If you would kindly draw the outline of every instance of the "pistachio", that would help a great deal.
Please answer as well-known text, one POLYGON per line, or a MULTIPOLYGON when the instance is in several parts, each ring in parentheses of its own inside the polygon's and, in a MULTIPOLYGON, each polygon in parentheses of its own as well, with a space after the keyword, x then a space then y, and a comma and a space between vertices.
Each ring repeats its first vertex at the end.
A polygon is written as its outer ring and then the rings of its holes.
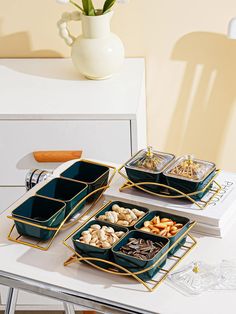
POLYGON ((124 234, 125 233, 122 231, 115 231, 112 227, 106 226, 102 226, 102 227, 98 224, 92 224, 89 229, 82 232, 81 234, 82 236, 78 239, 76 241, 94 246, 101 248, 107 249, 112 247, 110 246, 114 245, 124 234))

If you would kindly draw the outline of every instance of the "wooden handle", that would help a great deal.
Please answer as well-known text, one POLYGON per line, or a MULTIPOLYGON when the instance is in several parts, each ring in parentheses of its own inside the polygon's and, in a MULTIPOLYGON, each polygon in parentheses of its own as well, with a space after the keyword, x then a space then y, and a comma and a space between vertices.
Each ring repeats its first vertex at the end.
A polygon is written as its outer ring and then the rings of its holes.
POLYGON ((82 154, 82 151, 37 151, 33 152, 34 157, 37 162, 65 162, 70 160, 75 159, 81 158, 82 154))

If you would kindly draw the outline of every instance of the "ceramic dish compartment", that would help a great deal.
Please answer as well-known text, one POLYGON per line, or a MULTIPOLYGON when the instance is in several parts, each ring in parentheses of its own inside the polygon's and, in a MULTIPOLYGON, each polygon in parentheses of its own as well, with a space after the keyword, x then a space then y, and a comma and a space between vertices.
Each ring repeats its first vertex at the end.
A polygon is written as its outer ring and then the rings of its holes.
MULTIPOLYGON (((160 237, 156 235, 147 233, 137 230, 132 230, 115 245, 112 250, 114 257, 115 263, 121 266, 134 273, 140 271, 144 270, 144 269, 154 265, 164 253, 168 250, 169 246, 169 240, 166 238, 160 237), (162 242, 164 245, 162 249, 151 259, 147 260, 142 260, 136 257, 131 256, 120 252, 120 248, 128 243, 130 238, 141 238, 145 240, 150 240, 154 242, 162 242)), ((149 270, 137 275, 141 280, 147 281, 151 279, 156 275, 160 268, 164 266, 167 258, 167 254, 160 262, 149 270)))
MULTIPOLYGON (((63 172, 61 173, 61 177, 78 181, 82 182, 88 185, 88 193, 90 193, 101 187, 106 186, 108 182, 109 176, 109 169, 107 166, 101 165, 101 164, 83 160, 81 160, 76 162, 63 172)), ((93 201, 99 197, 102 192, 101 190, 88 198, 88 201, 93 201)))
POLYGON ((134 229, 135 224, 139 221, 148 213, 149 213, 149 210, 146 208, 132 204, 119 201, 112 201, 105 205, 105 206, 95 217, 96 220, 99 221, 104 221, 100 219, 99 220, 99 216, 104 215, 106 212, 111 211, 112 211, 112 206, 116 204, 121 207, 126 208, 133 209, 135 208, 139 210, 144 212, 145 213, 144 216, 140 217, 137 221, 137 222, 132 225, 124 226, 114 223, 108 222, 113 225, 118 226, 124 227, 130 229, 128 230, 134 229))
MULTIPOLYGON (((180 223, 184 225, 183 226, 176 234, 171 237, 168 237, 171 247, 175 242, 179 242, 170 250, 168 254, 169 256, 175 254, 175 253, 181 246, 185 244, 187 236, 182 239, 178 241, 181 236, 186 232, 190 225, 190 221, 188 218, 181 216, 171 214, 160 211, 152 211, 144 217, 137 223, 135 225, 135 229, 138 230, 144 227, 144 222, 147 221, 151 221, 155 216, 159 216, 161 220, 163 218, 168 218, 176 222, 176 223, 180 223)), ((152 234, 154 233, 149 232, 152 234)), ((145 232, 147 231, 142 231, 145 232)))
MULTIPOLYGON (((212 180, 216 173, 216 167, 214 163, 197 159, 190 156, 183 156, 179 158, 165 170, 164 175, 166 179, 168 185, 183 192, 187 194, 192 193, 203 190, 211 180, 212 180)), ((201 199, 208 191, 210 187, 204 191, 192 196, 195 199, 201 199)))
POLYGON ((13 218, 17 218, 26 221, 24 222, 20 222, 15 220, 15 225, 17 230, 20 235, 28 236, 39 239, 44 241, 48 240, 53 237, 55 231, 43 229, 39 227, 27 224, 27 222, 33 223, 42 226, 52 228, 57 228, 62 222, 65 218, 65 203, 57 200, 53 200, 38 196, 32 196, 25 201, 20 205, 12 211, 13 218))
MULTIPOLYGON (((68 216, 71 211, 87 194, 88 188, 87 184, 80 182, 70 180, 63 178, 55 178, 50 181, 43 186, 42 188, 37 191, 37 195, 43 196, 51 198, 58 200, 64 201, 66 205, 66 214, 64 215, 68 216)), ((84 207, 85 201, 80 204, 76 210, 71 216, 75 215, 77 213, 84 207)))
MULTIPOLYGON (((111 250, 111 248, 107 249, 105 248, 101 248, 87 244, 77 241, 81 236, 83 231, 85 231, 89 229, 91 225, 96 224, 100 225, 101 226, 106 226, 111 227, 116 231, 123 231, 126 235, 128 231, 128 229, 123 227, 113 225, 105 222, 93 220, 91 220, 82 227, 73 235, 72 239, 74 248, 77 253, 84 257, 88 257, 99 258, 104 260, 113 261, 113 256, 111 250)), ((93 261, 93 263, 105 269, 110 267, 110 265, 106 263, 100 262, 102 261, 93 261)))
MULTIPOLYGON (((165 153, 156 151, 152 151, 149 146, 148 150, 141 150, 128 161, 125 165, 126 172, 128 177, 131 181, 135 183, 148 182, 152 182, 157 183, 166 184, 165 177, 163 176, 163 172, 170 163, 172 163, 175 157, 173 154, 165 153)), ((162 188, 156 185, 142 185, 142 187, 154 192, 159 192, 162 188)))

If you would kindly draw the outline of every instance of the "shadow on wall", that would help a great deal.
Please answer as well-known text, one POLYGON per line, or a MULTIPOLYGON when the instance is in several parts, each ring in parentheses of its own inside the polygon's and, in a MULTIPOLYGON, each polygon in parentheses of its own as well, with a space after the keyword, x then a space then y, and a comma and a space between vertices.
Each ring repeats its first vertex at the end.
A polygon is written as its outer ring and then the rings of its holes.
POLYGON ((236 98, 236 41, 227 39, 227 37, 220 34, 200 32, 196 32, 188 34, 180 39, 175 46, 171 58, 175 60, 186 62, 186 67, 175 110, 170 126, 170 130, 168 136, 166 150, 174 151, 178 154, 188 153, 192 153, 201 158, 216 161, 219 159, 224 140, 226 136, 227 128, 234 102, 236 98))
POLYGON ((55 64, 53 60, 44 60, 44 64, 48 65, 43 67, 40 62, 32 64, 21 63, 17 63, 13 64, 1 59, 2 58, 62 58, 63 56, 59 53, 53 50, 32 50, 32 46, 30 37, 29 33, 25 32, 19 32, 3 36, 1 34, 1 18, 0 20, 0 64, 9 68, 17 72, 20 72, 26 74, 48 78, 52 78, 66 80, 77 80, 86 81, 86 79, 76 71, 70 59, 68 59, 68 62, 63 62, 58 67, 58 63, 55 64))
POLYGON ((14 33, 7 35, 2 35, 1 29, 2 19, 0 19, 0 58, 27 58, 25 57, 35 58, 44 56, 45 57, 61 57, 61 56, 58 52, 51 50, 39 50, 33 51, 29 33, 25 31, 26 32, 20 32, 14 33), (15 50, 17 46, 17 54, 15 50))

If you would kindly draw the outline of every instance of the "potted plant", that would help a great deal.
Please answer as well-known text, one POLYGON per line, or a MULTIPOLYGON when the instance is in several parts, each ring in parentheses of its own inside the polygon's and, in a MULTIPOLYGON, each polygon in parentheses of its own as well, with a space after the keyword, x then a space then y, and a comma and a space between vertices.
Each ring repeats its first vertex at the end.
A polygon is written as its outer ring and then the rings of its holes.
POLYGON ((58 22, 59 34, 65 41, 67 45, 71 46, 71 55, 73 63, 80 73, 90 79, 104 79, 109 77, 121 67, 124 59, 124 48, 122 43, 118 36, 117 36, 110 31, 110 21, 113 14, 112 8, 117 0, 106 0, 103 4, 102 8, 96 9, 93 4, 92 0, 81 0, 81 4, 71 0, 57 0, 58 3, 65 4, 69 3, 78 9, 74 12, 68 13, 67 12, 63 13, 61 18, 58 22), (68 23, 73 20, 82 22, 82 35, 78 36, 77 38, 71 35, 68 27, 68 23))

